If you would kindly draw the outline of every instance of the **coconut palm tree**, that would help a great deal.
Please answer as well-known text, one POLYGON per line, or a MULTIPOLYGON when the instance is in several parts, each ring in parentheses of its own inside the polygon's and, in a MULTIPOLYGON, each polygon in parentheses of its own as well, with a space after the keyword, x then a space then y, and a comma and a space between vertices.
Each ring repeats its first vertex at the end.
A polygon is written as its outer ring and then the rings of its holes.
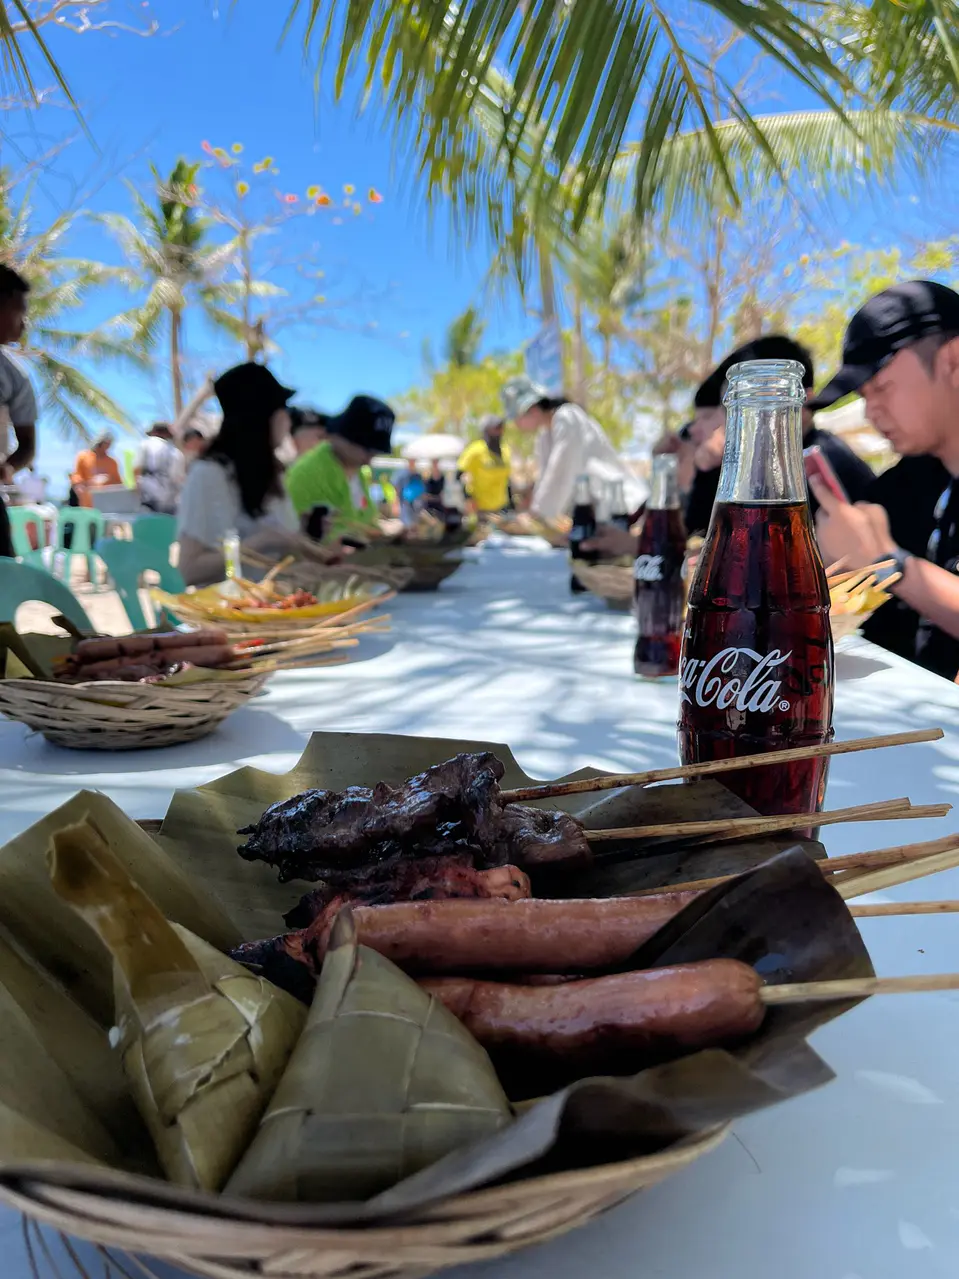
POLYGON ((85 361, 124 361, 141 367, 145 359, 134 343, 107 328, 85 333, 70 326, 70 314, 83 307, 96 290, 116 281, 122 273, 99 262, 66 256, 62 249, 76 216, 65 212, 48 225, 37 228, 31 208, 29 187, 19 196, 12 190, 8 175, 0 170, 0 261, 20 272, 30 285, 28 329, 18 352, 36 381, 43 423, 55 425, 65 439, 88 441, 98 420, 106 419, 125 429, 133 428, 126 411, 80 366, 85 361))
POLYGON ((200 166, 180 158, 167 179, 153 166, 154 185, 150 199, 131 186, 135 209, 135 220, 120 214, 104 214, 100 219, 119 243, 130 269, 129 278, 134 287, 147 292, 142 302, 112 322, 146 351, 154 351, 164 339, 167 345, 174 413, 178 416, 184 404, 183 356, 184 352, 184 315, 190 305, 206 313, 214 324, 221 323, 222 308, 235 300, 223 277, 234 260, 237 251, 235 242, 209 243, 210 221, 196 209, 196 179, 200 166))

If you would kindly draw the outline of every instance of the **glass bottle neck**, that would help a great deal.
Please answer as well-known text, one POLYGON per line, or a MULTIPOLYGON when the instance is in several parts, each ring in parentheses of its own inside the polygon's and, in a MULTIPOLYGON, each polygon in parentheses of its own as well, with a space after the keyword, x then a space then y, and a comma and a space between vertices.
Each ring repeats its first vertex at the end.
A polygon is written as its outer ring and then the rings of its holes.
POLYGON ((673 458, 668 459, 673 465, 656 465, 661 460, 657 458, 654 462, 650 484, 650 493, 646 508, 652 510, 674 509, 680 507, 677 473, 677 469, 673 458))
POLYGON ((802 408, 800 402, 762 402, 741 402, 727 408, 726 433, 717 501, 739 504, 766 503, 793 503, 807 500, 802 457, 802 408))

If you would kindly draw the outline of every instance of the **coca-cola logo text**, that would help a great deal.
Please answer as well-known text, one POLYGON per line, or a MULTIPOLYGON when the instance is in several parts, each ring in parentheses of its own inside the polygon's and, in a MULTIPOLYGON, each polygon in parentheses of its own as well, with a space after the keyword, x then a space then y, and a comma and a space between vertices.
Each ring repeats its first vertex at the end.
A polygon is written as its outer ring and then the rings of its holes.
POLYGON ((775 649, 764 655, 748 648, 728 647, 708 659, 686 658, 680 673, 681 699, 705 708, 712 706, 722 710, 733 708, 740 712, 758 712, 769 713, 777 709, 784 711, 789 709, 790 702, 780 698, 784 672, 780 669, 793 654, 775 649), (740 672, 751 663, 755 663, 744 677, 740 672))
POLYGON ((638 555, 634 565, 634 576, 637 581, 654 583, 663 580, 663 555, 638 555))

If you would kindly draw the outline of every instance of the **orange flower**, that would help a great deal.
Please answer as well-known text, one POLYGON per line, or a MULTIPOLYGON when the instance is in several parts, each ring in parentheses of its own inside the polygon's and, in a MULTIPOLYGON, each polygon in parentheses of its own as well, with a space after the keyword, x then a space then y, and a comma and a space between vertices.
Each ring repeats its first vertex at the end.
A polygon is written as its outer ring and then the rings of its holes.
POLYGON ((201 142, 201 149, 207 154, 213 154, 213 148, 210 142, 206 140, 201 142))
POLYGON ((317 195, 315 202, 318 207, 329 207, 333 204, 331 197, 325 193, 321 193, 318 197, 317 195))
POLYGON ((368 199, 370 203, 377 204, 382 203, 383 199, 382 195, 373 188, 371 187, 368 192, 368 199))
POLYGON ((187 193, 190 198, 196 198, 197 194, 197 188, 194 184, 190 184, 187 188, 187 193))
POLYGON ((284 202, 291 205, 298 203, 298 196, 294 193, 289 193, 283 196, 284 202))

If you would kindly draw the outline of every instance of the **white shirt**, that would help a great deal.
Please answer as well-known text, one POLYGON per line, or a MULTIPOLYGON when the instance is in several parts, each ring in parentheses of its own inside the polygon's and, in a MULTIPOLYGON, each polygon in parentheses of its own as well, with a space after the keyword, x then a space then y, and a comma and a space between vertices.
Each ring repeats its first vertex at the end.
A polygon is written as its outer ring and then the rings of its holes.
POLYGON ((534 489, 531 504, 533 513, 545 519, 552 519, 568 513, 572 505, 576 481, 584 473, 598 484, 622 480, 629 509, 635 510, 647 496, 646 487, 628 468, 619 456, 600 425, 578 405, 566 403, 553 413, 551 425, 539 433, 536 444, 539 478, 534 489))
POLYGON ((182 491, 177 516, 178 536, 188 536, 205 547, 218 549, 228 532, 236 529, 242 541, 264 527, 280 528, 292 533, 297 531, 298 520, 288 497, 267 497, 262 516, 255 518, 243 511, 239 487, 232 472, 216 461, 200 458, 190 466, 182 491))
POLYGON ((181 452, 173 442, 156 436, 149 436, 141 443, 136 462, 136 468, 140 473, 138 485, 142 500, 157 511, 172 514, 176 512, 180 492, 185 476, 185 461, 181 452))
POLYGON ((37 417, 37 407, 34 392, 30 381, 16 363, 0 349, 0 406, 6 407, 11 425, 16 426, 35 425, 37 417))

